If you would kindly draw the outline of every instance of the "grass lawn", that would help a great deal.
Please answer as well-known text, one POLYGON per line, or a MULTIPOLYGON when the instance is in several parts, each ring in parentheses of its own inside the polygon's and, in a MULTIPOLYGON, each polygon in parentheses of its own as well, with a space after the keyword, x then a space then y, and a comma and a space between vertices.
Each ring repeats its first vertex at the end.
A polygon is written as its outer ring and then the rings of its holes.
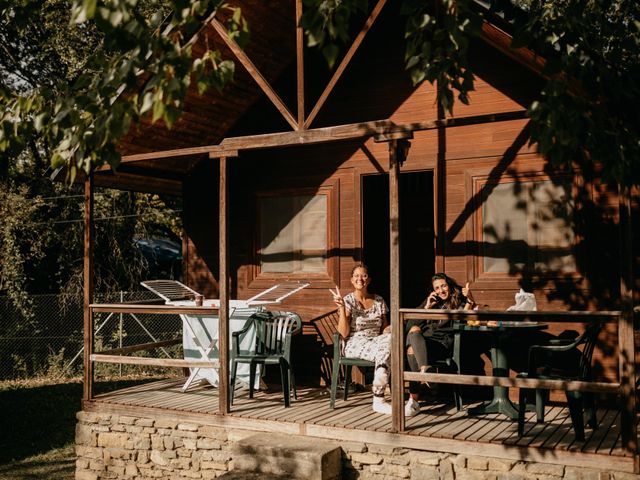
MULTIPOLYGON (((80 410, 82 395, 82 382, 78 379, 53 380, 43 379, 0 383, 0 480, 23 480, 40 479, 53 480, 74 478, 75 466, 74 441, 76 419, 75 414, 80 410)), ((157 379, 146 377, 142 379, 130 379, 111 381, 96 382, 94 390, 98 393, 157 379)))

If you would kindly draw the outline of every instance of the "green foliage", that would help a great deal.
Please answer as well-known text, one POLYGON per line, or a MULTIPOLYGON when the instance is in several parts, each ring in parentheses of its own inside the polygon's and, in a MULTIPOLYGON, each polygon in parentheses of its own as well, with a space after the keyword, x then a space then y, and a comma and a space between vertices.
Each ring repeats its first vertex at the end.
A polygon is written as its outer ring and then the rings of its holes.
MULTIPOLYGON (((38 84, 24 92, 19 79, 13 78, 4 79, 0 94, 0 151, 15 155, 26 147, 25 140, 35 137, 49 146, 52 167, 66 166, 71 182, 79 169, 89 171, 91 167, 106 162, 117 167, 120 158, 115 145, 128 131, 131 124, 150 114, 153 122, 162 121, 169 129, 174 124, 182 110, 189 85, 195 80, 201 93, 211 85, 221 89, 233 76, 234 64, 221 59, 219 52, 205 51, 200 59, 194 58, 189 41, 215 10, 223 8, 233 10, 227 25, 233 37, 242 42, 247 40, 248 28, 239 11, 225 5, 219 0, 166 0, 166 9, 157 1, 139 2, 135 0, 108 1, 100 0, 71 0, 68 21, 70 28, 93 32, 100 43, 72 80, 49 84, 38 84)), ((29 19, 35 10, 44 16, 42 3, 35 0, 26 0, 17 6, 10 0, 0 0, 1 24, 14 24, 17 32, 24 35, 32 28, 29 19)))
MULTIPOLYGON (((545 83, 539 97, 533 101, 528 110, 531 120, 530 139, 548 159, 550 169, 571 171, 577 167, 587 177, 597 173, 605 182, 627 186, 640 185, 640 81, 640 2, 633 0, 490 0, 491 8, 484 11, 473 0, 402 0, 401 12, 406 18, 406 67, 415 85, 425 80, 437 84, 439 102, 445 111, 453 113, 455 91, 460 102, 467 103, 474 86, 473 75, 468 60, 468 45, 478 36, 483 18, 499 13, 513 31, 512 48, 527 48, 545 59, 545 83)), ((340 46, 348 41, 350 23, 355 15, 368 10, 367 1, 308 0, 301 23, 307 32, 308 45, 320 47, 331 66, 339 54, 340 46)))

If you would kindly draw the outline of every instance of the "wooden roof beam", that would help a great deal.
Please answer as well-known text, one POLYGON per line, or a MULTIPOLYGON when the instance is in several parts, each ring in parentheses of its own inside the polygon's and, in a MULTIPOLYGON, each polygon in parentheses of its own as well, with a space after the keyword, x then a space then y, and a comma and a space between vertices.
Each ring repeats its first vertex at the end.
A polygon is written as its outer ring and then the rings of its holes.
POLYGON ((299 130, 299 126, 296 120, 287 107, 266 79, 241 48, 234 40, 230 38, 225 27, 215 18, 210 22, 214 28, 242 65, 256 82, 263 92, 270 100, 294 130, 299 130))
MULTIPOLYGON (((316 144, 337 141, 351 140, 378 135, 389 135, 401 132, 412 132, 447 127, 462 126, 511 120, 526 119, 526 110, 517 110, 508 112, 433 120, 403 124, 395 124, 389 120, 383 120, 328 127, 292 132, 284 132, 227 138, 218 145, 206 146, 122 156, 121 163, 176 157, 186 157, 207 154, 213 158, 236 156, 238 151, 247 150, 316 144)), ((100 169, 110 169, 107 164, 100 169)))
POLYGON ((297 85, 297 112, 299 129, 306 129, 307 127, 305 123, 305 102, 304 79, 304 30, 300 25, 300 21, 303 13, 302 0, 296 0, 295 6, 296 8, 296 37, 297 85))
POLYGON ((316 103, 309 116, 304 123, 305 130, 310 126, 324 104, 348 65, 362 43, 366 35, 371 28, 385 4, 387 0, 379 0, 366 21, 362 29, 358 34, 336 70, 316 103))

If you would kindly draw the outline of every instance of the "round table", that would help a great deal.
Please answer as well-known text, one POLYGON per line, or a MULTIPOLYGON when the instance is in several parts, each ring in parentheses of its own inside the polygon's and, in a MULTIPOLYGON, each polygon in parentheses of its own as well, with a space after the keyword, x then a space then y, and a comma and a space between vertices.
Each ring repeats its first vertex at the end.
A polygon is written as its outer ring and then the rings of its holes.
MULTIPOLYGON (((454 332, 491 334, 491 352, 492 374, 497 377, 509 377, 508 359, 503 347, 505 339, 512 335, 525 332, 544 330, 548 328, 547 324, 528 321, 504 321, 495 326, 489 326, 485 324, 478 326, 469 326, 465 324, 455 324, 449 329, 454 332)), ((494 386, 492 401, 467 410, 470 415, 497 413, 503 414, 514 420, 518 418, 518 408, 509 400, 508 387, 494 386)))

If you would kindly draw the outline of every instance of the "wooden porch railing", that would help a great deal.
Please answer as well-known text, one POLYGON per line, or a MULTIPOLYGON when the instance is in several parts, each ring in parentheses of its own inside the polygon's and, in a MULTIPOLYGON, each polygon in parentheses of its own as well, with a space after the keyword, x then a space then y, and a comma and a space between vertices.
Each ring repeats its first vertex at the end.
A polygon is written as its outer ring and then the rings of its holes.
MULTIPOLYGON (((630 405, 635 406, 635 402, 627 401, 626 396, 635 394, 635 380, 626 376, 622 372, 635 371, 635 351, 633 334, 629 335, 627 329, 623 328, 622 311, 601 311, 597 312, 577 311, 554 312, 480 311, 441 311, 417 309, 399 309, 398 324, 393 326, 401 340, 394 345, 400 345, 402 350, 396 355, 404 359, 404 324, 408 319, 445 320, 451 319, 455 322, 466 323, 467 320, 496 321, 535 321, 547 323, 588 323, 594 321, 602 321, 609 324, 614 323, 618 325, 618 350, 619 374, 617 382, 596 382, 549 380, 456 374, 422 373, 403 371, 401 365, 392 365, 392 372, 401 371, 402 375, 392 375, 392 390, 403 392, 403 381, 422 381, 462 385, 491 386, 568 390, 603 393, 620 396, 621 414, 622 421, 621 426, 623 445, 634 457, 637 471, 638 465, 636 411, 623 411, 630 405), (629 388, 628 382, 633 382, 634 388, 629 388)), ((396 432, 403 432, 405 428, 405 419, 403 413, 393 418, 393 427, 396 432)), ((403 412, 403 403, 398 401, 401 397, 392 395, 392 409, 403 412)))
MULTIPOLYGON (((392 391, 404 391, 404 381, 419 381, 463 385, 570 390, 601 393, 620 396, 623 443, 638 464, 636 411, 622 412, 626 406, 635 403, 626 401, 625 396, 630 390, 635 396, 635 388, 625 389, 624 381, 630 381, 619 376, 617 382, 547 380, 458 374, 404 372, 403 365, 395 365, 392 358, 391 370, 400 374, 392 374, 392 391)), ((559 312, 474 311, 440 311, 417 309, 399 309, 399 324, 393 327, 400 335, 402 349, 395 358, 404 359, 404 324, 408 319, 447 320, 464 323, 468 320, 521 321, 536 321, 546 323, 588 323, 596 320, 618 325, 618 350, 619 372, 629 371, 627 363, 635 361, 633 336, 626 335, 624 327, 620 329, 621 311, 583 312, 579 311, 559 312)), ((94 352, 93 320, 85 338, 85 354, 90 362, 121 363, 163 367, 184 367, 221 368, 218 360, 202 361, 125 356, 132 353, 180 343, 181 338, 159 342, 147 343, 99 352, 94 352)), ((220 309, 209 307, 183 307, 159 305, 103 304, 93 304, 89 307, 92 320, 95 313, 171 314, 218 315, 220 309)), ((93 368, 85 371, 85 381, 89 395, 83 400, 90 401, 93 397, 93 368)), ((404 414, 393 417, 393 428, 398 434, 405 431, 404 414)), ((403 412, 402 396, 394 395, 392 399, 392 409, 403 412)), ((229 380, 221 374, 220 379, 221 385, 229 380)), ((228 352, 221 352, 221 358, 228 358, 228 352)), ((226 413, 219 408, 220 415, 226 413)), ((229 346, 220 344, 221 349, 229 346)))
MULTIPOLYGON (((90 321, 85 327, 85 364, 102 363, 108 363, 181 368, 220 368, 220 363, 216 360, 191 360, 167 358, 136 357, 126 355, 137 352, 146 351, 182 343, 182 337, 168 340, 133 345, 121 348, 112 349, 99 352, 94 351, 95 342, 94 323, 94 313, 151 314, 169 314, 178 315, 182 314, 199 315, 218 315, 220 309, 212 307, 196 307, 161 305, 125 304, 90 304, 89 309, 90 321)), ((93 399, 93 368, 85 369, 84 374, 85 389, 84 401, 89 401, 93 399)))

